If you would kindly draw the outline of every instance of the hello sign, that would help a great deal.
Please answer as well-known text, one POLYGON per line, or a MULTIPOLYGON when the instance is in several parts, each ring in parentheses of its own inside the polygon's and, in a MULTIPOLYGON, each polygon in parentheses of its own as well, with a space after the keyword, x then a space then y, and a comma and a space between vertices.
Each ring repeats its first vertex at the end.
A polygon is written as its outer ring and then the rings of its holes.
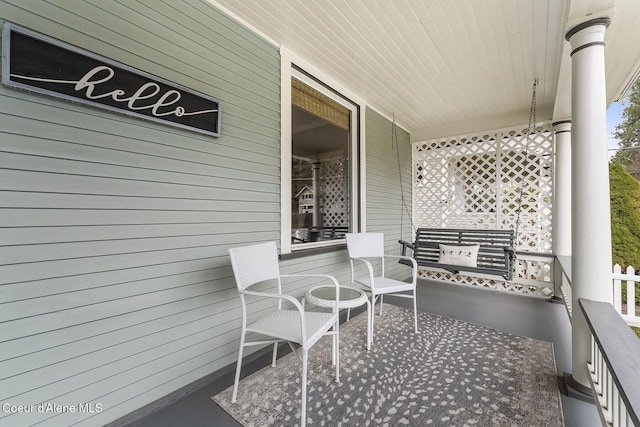
POLYGON ((216 137, 220 136, 220 102, 216 99, 98 55, 10 23, 4 23, 2 37, 2 82, 4 86, 35 92, 190 130, 216 137))

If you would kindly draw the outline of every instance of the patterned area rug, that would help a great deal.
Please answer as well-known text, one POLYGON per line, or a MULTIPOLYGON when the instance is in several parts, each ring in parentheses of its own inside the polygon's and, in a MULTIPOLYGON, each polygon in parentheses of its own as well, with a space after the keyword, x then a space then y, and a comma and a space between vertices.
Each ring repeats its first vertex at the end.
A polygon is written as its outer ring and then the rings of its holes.
MULTIPOLYGON (((331 361, 331 337, 325 337, 309 351, 307 418, 308 425, 346 426, 357 425, 463 426, 564 426, 552 343, 517 336, 449 318, 419 312, 419 334, 412 333, 412 311, 385 303, 382 317, 376 315, 375 341, 370 351, 366 350, 366 313, 362 313, 340 327, 340 342, 341 382, 336 384, 331 361)), ((240 381, 237 403, 230 403, 232 387, 211 398, 244 426, 287 425, 300 424, 300 361, 291 353, 278 360, 276 368, 267 367, 240 381)))

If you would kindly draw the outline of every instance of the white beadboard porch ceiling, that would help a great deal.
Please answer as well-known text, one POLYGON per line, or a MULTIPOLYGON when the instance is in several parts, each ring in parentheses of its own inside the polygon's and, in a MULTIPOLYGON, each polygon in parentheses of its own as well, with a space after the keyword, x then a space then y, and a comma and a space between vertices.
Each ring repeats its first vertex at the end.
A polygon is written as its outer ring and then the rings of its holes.
POLYGON ((399 124, 411 132, 413 140, 450 135, 527 123, 533 80, 538 79, 537 120, 562 119, 570 116, 570 49, 564 37, 569 25, 597 16, 601 12, 615 7, 612 22, 606 34, 607 94, 609 103, 616 98, 640 63, 640 0, 298 0, 209 0, 216 6, 236 17, 279 46, 283 46, 382 113, 390 117, 394 114, 399 124))

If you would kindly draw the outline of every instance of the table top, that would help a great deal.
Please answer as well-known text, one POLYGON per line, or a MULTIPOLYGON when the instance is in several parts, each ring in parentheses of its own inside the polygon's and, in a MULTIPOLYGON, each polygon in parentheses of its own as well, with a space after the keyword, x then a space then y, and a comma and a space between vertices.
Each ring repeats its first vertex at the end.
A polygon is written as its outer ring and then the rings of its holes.
MULTIPOLYGON (((307 291, 305 298, 311 303, 317 306, 324 307, 333 307, 335 304, 335 286, 318 286, 307 291)), ((354 308, 364 304, 368 301, 366 294, 361 290, 356 288, 345 286, 339 286, 339 308, 354 308)))

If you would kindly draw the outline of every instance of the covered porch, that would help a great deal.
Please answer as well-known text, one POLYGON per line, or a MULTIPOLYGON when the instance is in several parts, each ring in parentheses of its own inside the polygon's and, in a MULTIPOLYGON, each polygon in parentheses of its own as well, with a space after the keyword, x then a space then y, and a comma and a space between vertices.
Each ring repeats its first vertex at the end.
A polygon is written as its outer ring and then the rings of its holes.
MULTIPOLYGON (((418 296, 418 310, 454 318, 518 335, 553 342, 557 368, 559 375, 571 368, 571 351, 570 346, 571 326, 563 306, 533 298, 504 293, 472 288, 462 288, 441 282, 419 279, 418 296)), ((230 370, 219 377, 188 395, 177 399, 164 409, 151 413, 132 423, 133 426, 171 426, 180 422, 194 427, 205 426, 239 426, 238 422, 211 401, 211 397, 230 386, 233 381, 233 372, 230 370)), ((561 395, 565 427, 600 426, 600 419, 595 405, 566 395, 561 395)), ((246 366, 246 376, 270 364, 270 354, 264 354, 246 366)), ((390 299, 392 303, 402 304, 404 301, 390 299)))
MULTIPOLYGON (((0 0, 0 19, 4 25, 94 55, 219 100, 221 120, 215 136, 86 105, 13 85, 5 66, 0 94, 0 303, 4 307, 0 320, 0 402, 10 404, 0 415, 0 425, 108 424, 159 425, 235 425, 208 398, 230 383, 240 330, 240 309, 227 252, 231 247, 276 240, 284 272, 334 273, 342 285, 348 283, 350 270, 343 239, 345 230, 384 232, 387 252, 399 253, 399 240, 412 240, 416 227, 515 229, 518 260, 514 281, 455 277, 445 272, 424 272, 418 285, 418 309, 554 343, 558 374, 571 389, 562 398, 566 426, 597 425, 601 419, 619 425, 638 424, 638 372, 608 366, 611 359, 637 360, 638 355, 597 337, 613 318, 580 305, 586 301, 623 306, 612 273, 609 207, 606 108, 627 92, 640 71, 640 4, 632 0, 432 2, 355 0, 346 2, 192 0, 179 4, 164 2, 29 2, 0 0), (86 409, 82 412, 24 413, 16 410, 46 402, 86 409), (317 130, 327 126, 345 142, 318 150, 317 130), (318 111, 336 104, 341 119, 318 111), (594 396, 598 406, 579 399, 580 393, 594 396)), ((314 281, 296 281, 290 287, 301 297, 314 281)), ((397 279, 406 274, 401 265, 390 269, 397 279)), ((251 366, 261 368, 265 358, 257 358, 251 366)), ((9 49, 3 50, 3 65, 8 64, 9 49)))

